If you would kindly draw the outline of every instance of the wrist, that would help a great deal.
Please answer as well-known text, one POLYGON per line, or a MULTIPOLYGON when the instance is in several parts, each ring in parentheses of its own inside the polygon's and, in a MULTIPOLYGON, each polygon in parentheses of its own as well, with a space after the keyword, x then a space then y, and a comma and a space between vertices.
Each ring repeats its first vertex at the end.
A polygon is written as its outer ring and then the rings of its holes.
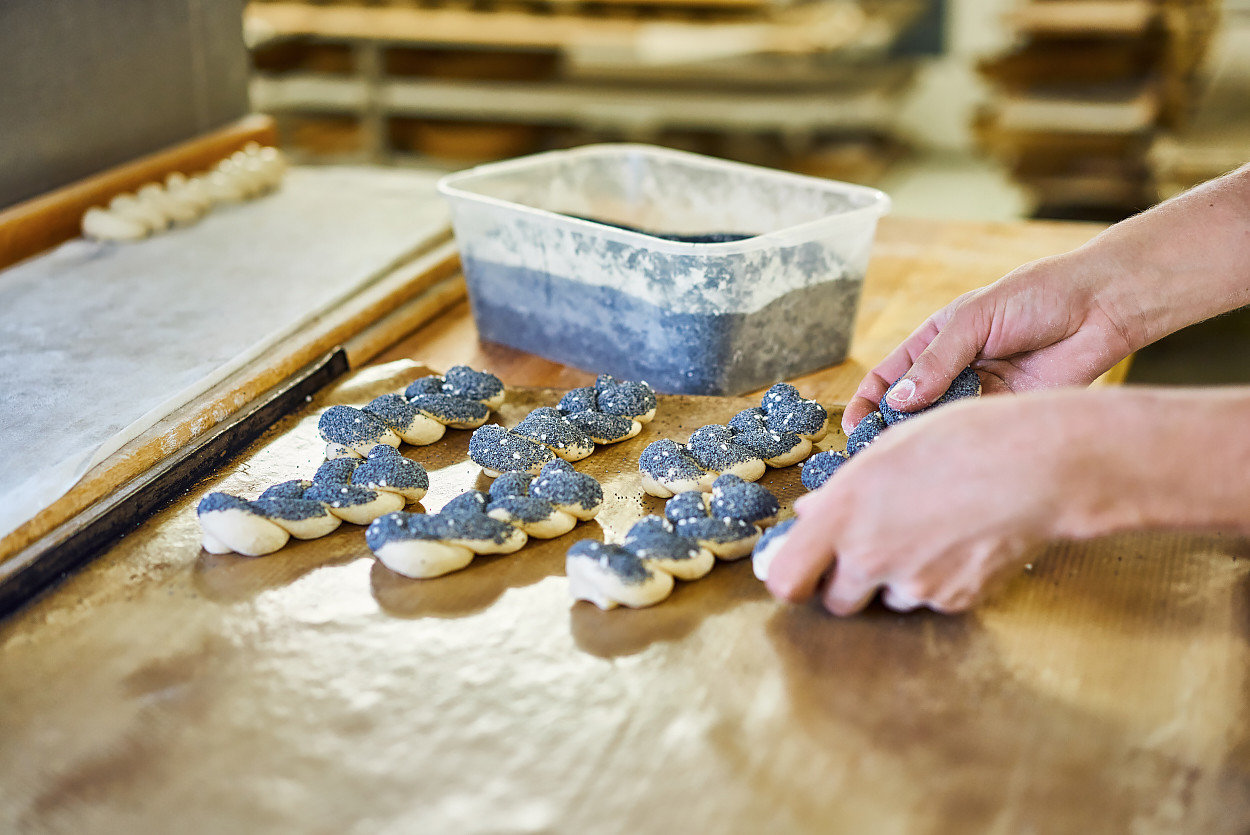
POLYGON ((1060 479, 1069 486, 1056 520, 1057 537, 1082 539, 1132 530, 1196 530, 1250 533, 1250 440, 1241 429, 1250 418, 1250 393, 1242 389, 1220 390, 1114 390, 1086 393, 1071 404, 1075 417, 1065 425, 1060 479))
POLYGON ((1082 248, 1095 251, 1106 272, 1094 284, 1099 303, 1107 307, 1135 351, 1186 326, 1250 303, 1250 235, 1250 164, 1108 228, 1082 248))

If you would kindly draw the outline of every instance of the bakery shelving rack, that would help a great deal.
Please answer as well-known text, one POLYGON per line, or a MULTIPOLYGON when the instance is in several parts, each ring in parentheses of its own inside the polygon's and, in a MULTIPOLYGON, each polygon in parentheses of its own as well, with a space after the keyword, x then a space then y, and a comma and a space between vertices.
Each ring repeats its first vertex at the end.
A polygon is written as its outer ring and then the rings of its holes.
POLYGON ((1245 105, 1250 98, 1250 4, 1226 6, 1224 21, 1211 54, 1205 74, 1208 79, 1195 105, 1193 117, 1174 129, 1162 132, 1153 141, 1149 156, 1152 174, 1160 198, 1165 198, 1250 162, 1250 113, 1245 105))
POLYGON ((647 0, 373 4, 258 2, 247 7, 247 31, 254 55, 253 105, 276 117, 288 148, 302 161, 460 164, 596 140, 647 141, 828 175, 873 180, 900 150, 892 128, 899 98, 910 87, 915 62, 890 55, 891 45, 924 6, 923 0, 726 0, 647 0))
POLYGON ((1006 163, 1016 180, 1032 194, 1039 214, 1051 216, 1093 216, 1112 219, 1146 207, 1158 198, 1149 160, 1150 145, 1161 132, 1185 124, 1201 87, 1200 69, 1219 20, 1219 4, 1214 0, 1022 0, 1007 18, 1016 38, 1011 49, 981 63, 980 70, 993 86, 994 95, 977 116, 975 130, 981 145, 1006 163))

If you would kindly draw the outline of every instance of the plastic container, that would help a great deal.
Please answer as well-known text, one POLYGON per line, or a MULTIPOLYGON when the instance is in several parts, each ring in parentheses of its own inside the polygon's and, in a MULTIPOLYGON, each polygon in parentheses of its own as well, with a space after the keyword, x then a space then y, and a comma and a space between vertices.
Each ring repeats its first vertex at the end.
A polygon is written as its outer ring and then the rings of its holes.
POLYGON ((888 196, 873 189, 645 145, 609 144, 539 154, 444 176, 438 187, 450 202, 472 308, 481 337, 591 371, 649 381, 657 390, 674 393, 739 394, 845 359, 877 221, 889 208, 888 196), (726 242, 699 243, 674 240, 670 236, 693 237, 726 242))

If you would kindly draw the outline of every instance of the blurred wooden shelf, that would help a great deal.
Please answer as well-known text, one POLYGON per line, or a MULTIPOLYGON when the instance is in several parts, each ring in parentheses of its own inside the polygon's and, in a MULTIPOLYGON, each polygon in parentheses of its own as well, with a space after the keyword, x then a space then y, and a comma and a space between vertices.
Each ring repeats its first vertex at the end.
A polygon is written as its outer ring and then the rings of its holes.
POLYGON ((247 8, 247 29, 254 56, 252 99, 255 108, 273 114, 295 158, 305 161, 365 158, 381 164, 412 164, 415 159, 465 164, 577 143, 578 137, 653 142, 774 166, 784 165, 817 172, 863 169, 857 181, 875 180, 896 157, 899 143, 891 139, 900 99, 915 78, 916 60, 890 56, 889 49, 926 0, 823 0, 754 2, 755 11, 678 8, 657 11, 649 4, 616 3, 608 14, 602 4, 482 2, 470 5, 255 2, 247 8))
POLYGON ((502 82, 419 79, 388 79, 373 89, 369 83, 358 78, 295 74, 277 78, 255 77, 251 89, 253 105, 268 113, 355 113, 372 106, 389 115, 555 125, 582 125, 623 130, 657 130, 665 127, 740 130, 782 130, 798 133, 835 129, 865 131, 887 129, 893 122, 898 90, 911 80, 910 67, 899 67, 876 83, 839 93, 801 90, 788 93, 772 90, 643 88, 602 83, 502 82))
POLYGON ((370 41, 379 43, 562 50, 570 54, 647 64, 682 63, 728 56, 767 53, 825 53, 842 49, 858 51, 887 48, 924 5, 920 0, 896 0, 865 5, 844 0, 822 0, 777 8, 763 15, 721 17, 701 15, 654 17, 631 15, 555 14, 540 9, 502 5, 492 7, 315 5, 293 2, 253 3, 245 11, 245 29, 250 43, 258 45, 286 38, 306 37, 370 41))
POLYGON ((1008 15, 1008 23, 1020 33, 1048 35, 1086 35, 1092 33, 1122 35, 1144 34, 1158 19, 1161 11, 1160 4, 1151 0, 1029 0, 1022 3, 1008 15))
POLYGON ((1010 92, 998 97, 991 106, 999 126, 1006 131, 1048 131, 1058 133, 1103 134, 1133 134, 1148 130, 1154 125, 1159 115, 1161 106, 1159 91, 1154 84, 1144 83, 1119 85, 1106 89, 1089 89, 1065 92, 1046 90, 1030 94, 1010 92))
POLYGON ((1250 97, 1250 17, 1234 19, 1215 46, 1206 84, 1199 99, 1195 102, 1192 117, 1176 129, 1159 134, 1150 151, 1149 160, 1160 198, 1166 198, 1195 185, 1228 172, 1250 161, 1250 114, 1245 106, 1250 97))
POLYGON ((1154 189, 1152 170, 1146 159, 1153 140, 1162 130, 1182 125, 1188 118, 1201 85, 1200 69, 1220 17, 1217 0, 1022 0, 1006 18, 1018 37, 1009 51, 981 62, 978 70, 993 85, 994 93, 977 115, 974 130, 980 144, 1011 167, 1014 177, 1041 203, 1055 208, 1088 206, 1121 207, 1125 215, 1150 204, 1154 189))

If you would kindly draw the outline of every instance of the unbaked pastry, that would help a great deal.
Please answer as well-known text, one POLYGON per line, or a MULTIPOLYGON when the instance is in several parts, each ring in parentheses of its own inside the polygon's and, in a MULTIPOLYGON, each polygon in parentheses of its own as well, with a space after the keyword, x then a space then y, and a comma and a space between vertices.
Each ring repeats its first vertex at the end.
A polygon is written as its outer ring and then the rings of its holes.
POLYGON ((399 512, 380 517, 366 530, 366 543, 384 566, 404 576, 420 579, 436 577, 468 566, 474 554, 510 554, 522 548, 531 537, 539 539, 555 538, 569 532, 581 520, 593 518, 603 502, 602 488, 592 477, 575 471, 564 461, 553 461, 543 468, 537 479, 524 472, 509 472, 498 477, 488 493, 474 490, 464 492, 447 503, 438 513, 428 516, 399 512))
POLYGON ((379 396, 362 408, 343 405, 332 406, 322 414, 317 427, 326 444, 326 459, 363 456, 379 444, 398 447, 401 441, 416 445, 428 445, 440 440, 447 429, 476 429, 483 426, 491 411, 501 405, 506 395, 502 381, 494 375, 461 365, 452 367, 445 375, 430 375, 417 379, 402 392, 379 396))
POLYGON ((566 558, 566 571, 571 596, 575 600, 587 600, 605 611, 621 605, 633 608, 642 608, 661 602, 671 594, 674 584, 674 577, 661 569, 655 568, 626 548, 593 540, 582 540, 571 547, 566 558))
POLYGON ((725 425, 712 424, 696 430, 685 445, 665 438, 649 445, 640 456, 639 465, 644 492, 664 499, 687 490, 709 490, 718 476, 729 473, 751 482, 760 478, 768 467, 786 467, 797 463, 810 456, 814 443, 826 436, 828 429, 828 411, 816 401, 803 398, 791 384, 777 383, 766 392, 759 407, 742 410, 725 425))
POLYGON ((289 537, 312 539, 331 533, 344 521, 363 525, 423 498, 428 488, 428 476, 420 464, 404 457, 390 446, 377 445, 369 453, 367 459, 339 458, 322 463, 311 480, 291 480, 270 486, 254 501, 220 492, 210 493, 197 505, 197 514, 203 533, 203 547, 211 553, 235 552, 248 556, 258 556, 276 551, 285 545, 289 537))
POLYGON ((541 407, 533 410, 512 430, 492 424, 476 430, 469 444, 470 459, 482 467, 485 475, 494 478, 506 472, 526 472, 534 476, 547 464, 558 458, 570 462, 580 460, 592 454, 598 444, 612 444, 634 437, 656 414, 657 400, 653 390, 646 382, 619 381, 608 375, 599 375, 594 386, 572 389, 562 397, 557 407, 541 407))
POLYGON ((894 424, 907 420, 953 401, 980 396, 982 389, 980 379, 974 369, 968 367, 959 373, 945 392, 932 404, 915 412, 907 413, 899 411, 890 406, 884 396, 879 403, 879 411, 864 416, 848 436, 845 452, 835 451, 822 452, 811 457, 804 465, 801 477, 803 485, 809 490, 817 490, 848 460, 868 447, 886 430, 894 424))
POLYGON ((163 183, 148 183, 138 189, 136 194, 125 193, 114 196, 107 207, 91 207, 82 216, 81 229, 84 236, 97 241, 132 242, 175 226, 184 226, 196 222, 216 204, 236 202, 257 197, 278 187, 286 171, 286 160, 276 148, 260 146, 253 142, 201 175, 189 178, 179 172, 171 173, 163 183))
POLYGON ((668 597, 673 585, 657 575, 690 581, 707 575, 718 558, 728 561, 746 557, 760 538, 760 525, 774 521, 780 509, 777 500, 766 488, 726 474, 717 479, 710 494, 697 490, 680 493, 665 503, 665 517, 647 516, 633 525, 619 544, 606 544, 588 540, 577 543, 569 550, 566 563, 570 594, 574 600, 587 600, 606 610, 621 605, 636 607, 652 605, 668 597))

